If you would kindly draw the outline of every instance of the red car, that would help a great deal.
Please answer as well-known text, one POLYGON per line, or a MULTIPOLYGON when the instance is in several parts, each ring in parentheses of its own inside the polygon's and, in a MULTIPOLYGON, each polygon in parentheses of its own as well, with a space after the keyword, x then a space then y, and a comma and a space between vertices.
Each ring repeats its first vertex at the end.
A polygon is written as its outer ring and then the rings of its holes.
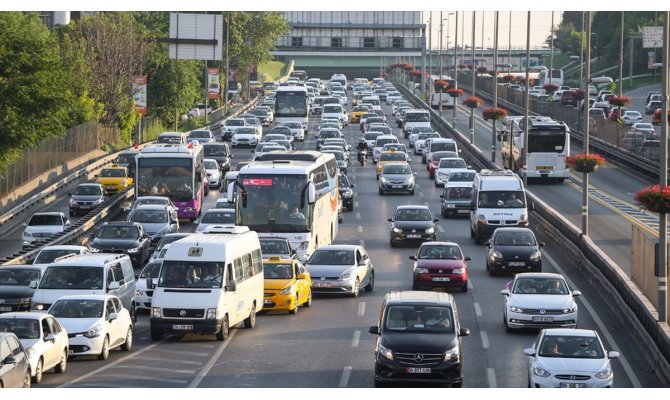
POLYGON ((456 152, 448 151, 436 151, 431 154, 431 159, 427 163, 427 169, 429 172, 429 178, 434 179, 436 169, 438 165, 441 158, 454 157, 458 157, 458 154, 456 152))
POLYGON ((471 261, 471 257, 464 257, 460 247, 457 243, 451 242, 434 242, 424 242, 418 250, 416 256, 410 256, 409 259, 414 261, 413 272, 413 290, 419 290, 424 287, 431 288, 449 288, 453 287, 458 288, 463 292, 467 292, 468 288, 468 284, 467 261, 471 261))

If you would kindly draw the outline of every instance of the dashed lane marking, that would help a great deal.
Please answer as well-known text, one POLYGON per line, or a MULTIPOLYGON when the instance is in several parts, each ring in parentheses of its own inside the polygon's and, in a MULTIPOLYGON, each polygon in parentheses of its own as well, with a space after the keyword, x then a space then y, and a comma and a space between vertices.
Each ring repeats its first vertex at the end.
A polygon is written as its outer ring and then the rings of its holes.
POLYGON ((357 330, 354 333, 352 341, 351 347, 358 347, 360 339, 361 333, 361 331, 357 330))
POLYGON ((479 304, 480 303, 474 303, 474 307, 476 316, 481 318, 482 317, 482 313, 481 308, 479 304))
POLYGON ((345 366, 343 372, 340 382, 339 387, 347 387, 349 378, 351 374, 352 368, 351 366, 345 366))
POLYGON ((482 345, 484 349, 488 349, 490 346, 490 345, 487 333, 486 331, 482 331, 480 332, 481 336, 482 345))
POLYGON ((496 371, 492 368, 487 368, 487 380, 490 388, 496 388, 497 386, 495 372, 496 371))
POLYGON ((357 228, 358 232, 361 233, 363 232, 363 227, 359 225, 357 228))
POLYGON ((359 317, 363 317, 365 314, 366 302, 360 302, 358 308, 358 315, 359 317))

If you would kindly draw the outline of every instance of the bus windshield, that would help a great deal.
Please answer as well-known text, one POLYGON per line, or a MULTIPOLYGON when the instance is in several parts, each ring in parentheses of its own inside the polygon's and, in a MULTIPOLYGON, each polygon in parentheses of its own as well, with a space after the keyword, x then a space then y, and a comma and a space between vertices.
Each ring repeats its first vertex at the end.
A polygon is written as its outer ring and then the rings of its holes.
POLYGON ((529 134, 529 141, 528 152, 531 153, 535 152, 538 153, 560 153, 564 151, 566 139, 566 133, 558 130, 553 131, 531 131, 529 134))
POLYGON ((275 98, 276 105, 275 110, 275 117, 303 117, 307 115, 307 95, 306 91, 278 91, 275 98))
POLYGON ((157 195, 166 196, 175 201, 188 201, 194 198, 193 187, 193 177, 192 164, 190 159, 170 158, 140 158, 138 161, 138 168, 137 172, 138 180, 137 184, 139 196, 146 195, 157 195))
POLYGON ((173 288, 222 288, 224 263, 212 262, 179 261, 173 260, 164 260, 160 269, 160 273, 158 279, 158 287, 173 288))
POLYGON ((284 232, 306 232, 310 230, 312 217, 311 209, 305 198, 301 208, 301 197, 307 194, 303 191, 307 183, 307 177, 296 175, 244 175, 238 177, 238 181, 242 186, 243 190, 237 190, 237 225, 246 225, 252 230, 263 232, 279 231, 284 232))

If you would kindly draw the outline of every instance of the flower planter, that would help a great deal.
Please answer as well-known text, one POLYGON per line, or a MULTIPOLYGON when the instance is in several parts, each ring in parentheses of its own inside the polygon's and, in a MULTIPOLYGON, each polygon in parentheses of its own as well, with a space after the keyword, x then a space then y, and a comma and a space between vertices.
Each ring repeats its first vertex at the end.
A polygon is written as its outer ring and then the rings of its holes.
POLYGON ((599 165, 586 162, 576 162, 572 168, 572 169, 578 172, 587 173, 591 173, 596 171, 599 167, 599 165))
POLYGON ((482 105, 483 104, 483 100, 477 97, 473 96, 466 98, 463 102, 463 104, 469 108, 473 109, 478 107, 482 105))
POLYGON ((507 117, 507 110, 500 108, 491 108, 484 109, 482 113, 484 120, 488 120, 490 119, 496 121, 504 118, 507 117))
POLYGON ((578 172, 588 173, 595 172, 601 165, 605 163, 605 159, 601 156, 597 154, 591 153, 588 154, 584 153, 579 153, 579 154, 568 156, 566 160, 566 165, 570 168, 578 172))
POLYGON ((652 186, 648 186, 636 193, 635 200, 639 206, 650 211, 660 213, 670 213, 670 187, 665 187, 662 191, 659 185, 654 185, 652 186))
POLYGON ((448 88, 447 93, 453 98, 461 97, 464 93, 465 92, 461 89, 453 88, 455 89, 449 89, 448 88))
POLYGON ((614 96, 609 99, 609 104, 616 107, 624 107, 631 103, 631 98, 626 96, 614 96))

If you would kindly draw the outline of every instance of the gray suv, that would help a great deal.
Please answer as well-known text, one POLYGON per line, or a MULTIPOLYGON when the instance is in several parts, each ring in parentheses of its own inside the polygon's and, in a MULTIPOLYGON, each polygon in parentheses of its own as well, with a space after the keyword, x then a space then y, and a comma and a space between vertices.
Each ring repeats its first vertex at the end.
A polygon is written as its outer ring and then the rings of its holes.
POLYGON ((105 201, 105 192, 101 184, 93 183, 83 183, 78 185, 72 193, 70 193, 69 208, 69 215, 71 216, 79 214, 85 214, 105 201))

